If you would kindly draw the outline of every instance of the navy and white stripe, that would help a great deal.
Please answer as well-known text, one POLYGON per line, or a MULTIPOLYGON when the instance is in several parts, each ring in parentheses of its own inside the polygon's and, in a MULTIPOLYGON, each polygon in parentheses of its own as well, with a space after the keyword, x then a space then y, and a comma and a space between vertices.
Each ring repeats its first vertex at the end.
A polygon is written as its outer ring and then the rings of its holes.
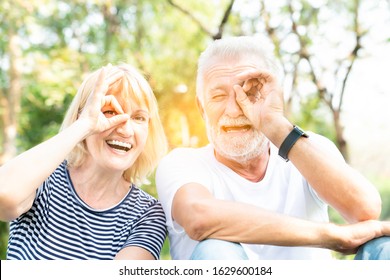
POLYGON ((133 185, 125 198, 118 204, 111 208, 103 210, 95 210, 83 202, 76 194, 69 177, 66 166, 66 162, 63 162, 38 190, 37 195, 32 207, 29 211, 10 223, 10 233, 6 259, 113 259, 120 250, 128 246, 137 246, 150 251, 157 260, 166 236, 165 217, 160 202, 145 192, 133 185))

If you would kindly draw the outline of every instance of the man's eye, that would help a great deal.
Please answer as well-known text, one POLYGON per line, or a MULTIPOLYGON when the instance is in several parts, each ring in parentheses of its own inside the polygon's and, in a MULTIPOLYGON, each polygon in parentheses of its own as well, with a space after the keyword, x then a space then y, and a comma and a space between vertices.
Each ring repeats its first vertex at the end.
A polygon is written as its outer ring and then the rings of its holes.
POLYGON ((213 95, 212 94, 211 99, 216 101, 223 100, 226 96, 226 94, 222 93, 218 93, 213 95))
POLYGON ((112 117, 118 114, 114 111, 110 110, 105 110, 107 111, 103 111, 103 114, 108 118, 112 117))

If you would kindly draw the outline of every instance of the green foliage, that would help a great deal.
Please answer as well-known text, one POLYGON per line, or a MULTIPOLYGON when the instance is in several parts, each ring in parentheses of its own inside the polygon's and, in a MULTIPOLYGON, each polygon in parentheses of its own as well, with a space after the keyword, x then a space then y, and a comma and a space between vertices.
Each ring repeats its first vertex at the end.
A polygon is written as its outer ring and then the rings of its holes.
MULTIPOLYGON (((85 74, 108 63, 116 64, 122 62, 131 63, 144 72, 153 88, 159 103, 161 117, 171 148, 185 145, 198 146, 207 143, 203 121, 195 102, 195 82, 197 58, 211 38, 195 21, 165 1, 145 0, 86 1, 82 0, 46 0, 14 1, 0 1, 0 96, 7 92, 10 87, 8 45, 8 34, 12 27, 22 39, 23 54, 22 81, 23 86, 21 110, 19 116, 18 140, 16 144, 21 152, 56 134, 69 104, 85 74), (184 86, 185 91, 178 91, 178 86, 184 86)), ((334 42, 333 30, 327 35, 325 31, 327 16, 342 15, 337 20, 348 21, 356 1, 328 1, 320 8, 313 6, 313 1, 301 0, 292 2, 300 27, 299 32, 309 49, 316 45, 328 43, 330 49, 334 46, 340 47, 344 42, 334 42)), ((306 94, 299 93, 294 101, 298 108, 294 112, 293 121, 307 130, 312 130, 335 140, 335 133, 328 109, 320 100, 311 87, 306 94)), ((258 1, 243 1, 242 5, 235 5, 222 36, 257 33, 265 34, 264 23, 258 11, 258 1)), ((176 1, 212 33, 216 31, 229 1, 192 0, 188 1, 176 1)), ((275 34, 291 40, 281 46, 281 61, 288 61, 292 65, 297 61, 296 38, 292 39, 287 5, 289 1, 278 1, 271 13, 273 17, 271 24, 275 34)), ((376 180, 383 199, 382 219, 390 219, 390 186, 388 178, 376 180)), ((0 223, 0 254, 5 254, 5 245, 8 231, 6 223, 0 223)), ((311 79, 301 64, 297 82, 302 85, 311 79)), ((150 184, 141 187, 151 194, 157 196, 153 174, 150 184)), ((169 244, 165 241, 162 259, 169 258, 169 244)), ((331 212, 332 221, 342 222, 341 218, 331 212)), ((350 31, 350 23, 345 23, 344 33, 350 31)), ((317 53, 316 57, 320 61, 322 53, 317 53)), ((5 108, 0 107, 0 115, 5 108)))
POLYGON ((327 115, 322 105, 321 101, 316 94, 311 94, 301 101, 299 109, 292 118, 292 121, 310 131, 313 131, 326 137, 335 142, 335 134, 334 129, 330 121, 326 117, 327 115))
POLYGON ((162 260, 169 260, 171 259, 170 252, 169 241, 168 237, 167 237, 164 243, 161 251, 160 258, 162 260))
POLYGON ((9 227, 8 223, 0 221, 0 260, 5 260, 6 256, 6 252, 8 239, 8 231, 9 233, 8 225, 9 227))
POLYGON ((377 187, 379 189, 382 201, 382 210, 380 218, 381 220, 385 220, 390 221, 390 178, 382 177, 375 177, 371 180, 377 187))

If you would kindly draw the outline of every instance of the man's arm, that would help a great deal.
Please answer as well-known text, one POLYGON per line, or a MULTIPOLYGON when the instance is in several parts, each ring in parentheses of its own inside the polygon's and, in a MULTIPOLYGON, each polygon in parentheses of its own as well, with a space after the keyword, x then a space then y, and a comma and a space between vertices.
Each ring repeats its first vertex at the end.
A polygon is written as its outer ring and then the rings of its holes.
MULTIPOLYGON (((330 151, 311 137, 307 138, 301 137, 292 147, 288 154, 288 157, 324 201, 334 208, 349 222, 353 222, 379 218, 381 208, 381 200, 377 189, 366 179, 360 174, 349 166, 343 159, 334 156, 334 152, 330 151)), ((249 118, 256 128, 261 130, 272 143, 279 148, 286 137, 292 131, 293 126, 284 115, 283 92, 274 75, 266 71, 260 70, 253 70, 241 74, 239 78, 245 81, 242 86, 238 85, 234 86, 237 101, 245 114, 249 118), (252 84, 256 84, 257 90, 259 96, 257 100, 253 102, 249 99, 246 93, 252 90, 252 84), (258 80, 258 83, 250 83, 254 79, 258 80)))
POLYGON ((344 253, 355 253, 357 248, 362 244, 374 238, 390 234, 390 222, 369 221, 343 226, 339 226, 329 223, 318 223, 295 218, 269 211, 247 204, 236 202, 215 199, 205 187, 196 183, 190 183, 181 187, 174 196, 172 211, 173 219, 184 228, 187 233, 192 239, 201 240, 212 238, 244 243, 277 245, 282 246, 303 246, 327 248, 344 253))
POLYGON ((313 137, 299 139, 292 148, 289 153, 289 157, 292 162, 315 190, 321 198, 334 208, 349 222, 354 222, 374 219, 378 219, 381 212, 381 199, 378 191, 365 177, 351 167, 342 159, 336 156, 330 151, 324 150, 323 146, 313 137))

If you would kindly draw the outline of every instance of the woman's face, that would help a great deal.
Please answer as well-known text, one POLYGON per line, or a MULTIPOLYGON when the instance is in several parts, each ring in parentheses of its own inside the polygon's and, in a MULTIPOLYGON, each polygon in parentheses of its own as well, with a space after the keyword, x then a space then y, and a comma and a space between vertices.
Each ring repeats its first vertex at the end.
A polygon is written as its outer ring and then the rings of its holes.
MULTIPOLYGON (((109 91, 106 95, 112 95, 115 97, 125 113, 131 117, 127 121, 115 127, 101 133, 90 136, 86 138, 86 144, 89 155, 86 164, 96 165, 104 170, 117 171, 122 173, 127 169, 132 166, 138 157, 144 149, 148 134, 149 120, 149 113, 146 107, 138 104, 130 98, 125 98, 119 93, 109 91)), ((101 110, 104 115, 109 118, 117 114, 116 110, 110 105, 106 105, 101 110)))

